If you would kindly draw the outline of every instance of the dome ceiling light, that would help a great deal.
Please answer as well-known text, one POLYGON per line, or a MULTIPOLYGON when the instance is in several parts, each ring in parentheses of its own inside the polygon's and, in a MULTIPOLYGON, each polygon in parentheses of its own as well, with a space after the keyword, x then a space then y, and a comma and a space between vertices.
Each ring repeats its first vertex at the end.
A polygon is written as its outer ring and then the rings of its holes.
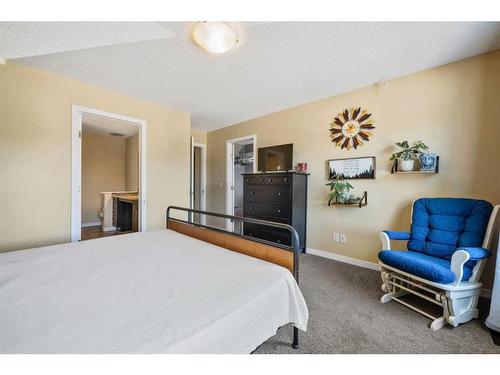
POLYGON ((199 47, 210 53, 219 54, 225 53, 235 47, 238 43, 238 36, 235 30, 229 25, 222 22, 197 22, 192 29, 192 39, 199 47))

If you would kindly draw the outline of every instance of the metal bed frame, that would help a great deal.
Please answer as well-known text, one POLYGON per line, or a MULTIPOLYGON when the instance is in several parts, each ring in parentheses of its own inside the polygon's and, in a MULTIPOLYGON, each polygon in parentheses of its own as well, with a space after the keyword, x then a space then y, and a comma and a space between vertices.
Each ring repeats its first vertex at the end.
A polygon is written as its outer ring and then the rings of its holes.
MULTIPOLYGON (((168 230, 168 225, 170 220, 211 230, 239 237, 248 240, 261 243, 293 252, 293 276, 297 283, 299 283, 299 262, 298 262, 300 247, 299 235, 293 226, 286 224, 275 222, 251 218, 235 216, 199 210, 177 206, 168 206, 166 213, 166 227, 168 230), (262 239, 244 235, 242 229, 243 223, 252 223, 272 227, 285 229, 289 231, 291 235, 291 247, 262 239), (240 229, 241 233, 237 233, 220 228, 195 222, 194 218, 194 214, 209 216, 230 220, 234 222, 240 223, 240 229), (188 212, 188 221, 172 217, 170 212, 173 210, 188 212)), ((297 350, 299 346, 299 335, 298 328, 293 327, 293 336, 292 347, 297 350)))

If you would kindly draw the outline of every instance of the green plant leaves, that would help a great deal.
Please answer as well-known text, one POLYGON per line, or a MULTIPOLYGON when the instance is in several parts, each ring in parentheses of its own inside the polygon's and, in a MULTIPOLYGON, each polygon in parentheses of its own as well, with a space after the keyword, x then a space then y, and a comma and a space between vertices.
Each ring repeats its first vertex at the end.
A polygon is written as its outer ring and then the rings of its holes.
POLYGON ((429 147, 419 140, 412 145, 414 146, 410 146, 407 140, 400 142, 396 142, 397 146, 403 149, 403 150, 392 154, 390 160, 401 159, 406 161, 409 160, 415 160, 419 158, 420 154, 422 154, 422 150, 428 150, 429 147))

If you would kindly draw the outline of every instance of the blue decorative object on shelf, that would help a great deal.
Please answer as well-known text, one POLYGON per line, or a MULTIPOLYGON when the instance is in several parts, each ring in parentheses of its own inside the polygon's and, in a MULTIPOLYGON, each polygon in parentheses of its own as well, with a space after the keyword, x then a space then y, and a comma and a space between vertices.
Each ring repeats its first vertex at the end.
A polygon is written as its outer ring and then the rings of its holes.
POLYGON ((421 170, 424 171, 434 171, 436 170, 437 160, 437 155, 434 153, 422 153, 419 158, 420 158, 421 170))

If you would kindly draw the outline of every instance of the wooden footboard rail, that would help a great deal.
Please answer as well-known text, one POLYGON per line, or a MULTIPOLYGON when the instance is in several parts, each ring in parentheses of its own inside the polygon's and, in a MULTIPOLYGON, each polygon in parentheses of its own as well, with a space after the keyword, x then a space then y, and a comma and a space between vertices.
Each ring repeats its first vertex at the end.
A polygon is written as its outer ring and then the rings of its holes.
MULTIPOLYGON (((291 225, 280 223, 256 219, 203 211, 187 208, 175 206, 168 206, 166 214, 166 226, 167 228, 194 238, 237 252, 277 264, 290 270, 298 284, 299 280, 299 267, 298 258, 300 250, 300 245, 298 233, 291 225), (284 229, 289 231, 291 235, 291 246, 287 246, 257 238, 247 236, 220 228, 199 223, 194 221, 195 214, 202 215, 230 220, 234 222, 258 224, 264 226, 284 229), (187 212, 188 220, 184 220, 171 217, 171 210, 187 212)), ((298 329, 293 326, 293 341, 292 345, 296 350, 298 347, 298 329)))

